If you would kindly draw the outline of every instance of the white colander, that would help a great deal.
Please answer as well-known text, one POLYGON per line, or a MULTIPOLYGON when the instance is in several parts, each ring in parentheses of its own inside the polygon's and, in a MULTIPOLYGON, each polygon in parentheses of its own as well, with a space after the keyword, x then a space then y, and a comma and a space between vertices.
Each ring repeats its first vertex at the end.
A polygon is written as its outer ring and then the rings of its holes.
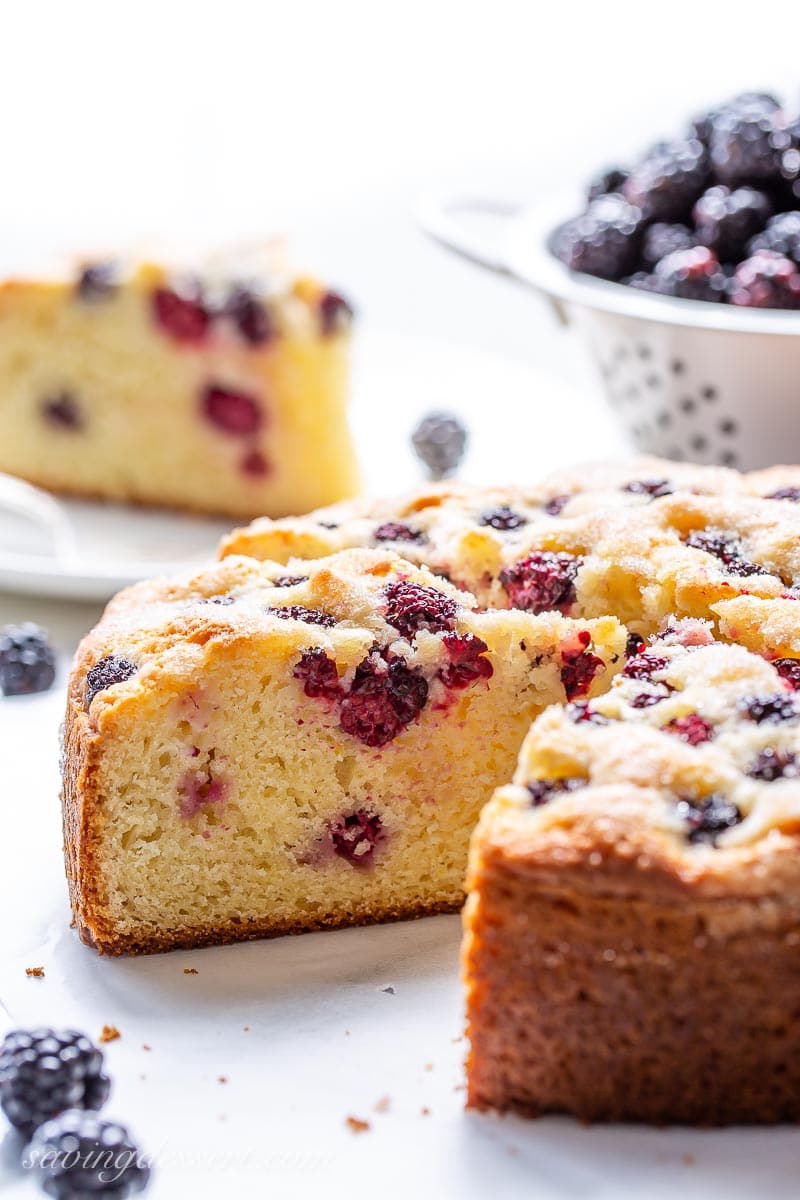
POLYGON ((484 200, 427 200, 420 206, 420 222, 428 234, 461 257, 525 285, 547 298, 561 321, 577 327, 589 345, 610 404, 640 450, 671 458, 750 469, 782 462, 800 462, 800 312, 756 310, 663 297, 570 271, 547 248, 554 231, 576 205, 568 203, 522 208, 484 200))

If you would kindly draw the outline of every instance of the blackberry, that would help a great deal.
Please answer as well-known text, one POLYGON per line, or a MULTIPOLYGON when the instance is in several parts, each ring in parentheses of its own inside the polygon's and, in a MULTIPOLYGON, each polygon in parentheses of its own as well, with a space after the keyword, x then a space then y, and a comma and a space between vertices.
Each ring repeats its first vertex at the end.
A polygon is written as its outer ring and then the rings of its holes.
POLYGON ((308 581, 309 576, 281 576, 272 580, 272 586, 283 588, 295 586, 308 581))
POLYGON ((742 98, 738 103, 721 111, 714 123, 710 135, 709 150, 712 167, 717 179, 722 183, 734 186, 759 181, 776 181, 779 177, 779 151, 786 148, 786 140, 781 130, 776 110, 767 109, 760 101, 750 102, 742 98))
POLYGON ((638 271, 633 274, 622 279, 620 282, 629 287, 654 294, 664 294, 664 289, 660 280, 655 274, 644 271, 638 271))
POLYGON ((589 203, 604 195, 620 192, 628 176, 628 172, 618 167, 612 167, 598 173, 590 182, 587 191, 587 199, 589 203))
POLYGON ((776 491, 765 496, 764 499, 783 500, 794 502, 800 502, 800 488, 792 486, 787 486, 776 490, 776 491))
POLYGON ((652 479, 635 479, 623 486, 622 490, 632 494, 647 495, 654 499, 672 494, 674 489, 670 481, 664 478, 654 478, 652 479))
POLYGON ((319 302, 319 310, 320 326, 323 336, 330 336, 347 331, 352 323, 354 311, 352 306, 340 293, 328 290, 321 298, 319 302))
POLYGON ((675 252, 662 259, 656 266, 655 274, 660 290, 663 294, 685 299, 715 302, 723 302, 727 296, 727 279, 715 254, 705 247, 700 246, 691 249, 675 252))
POLYGON ((690 212, 693 204, 705 186, 708 178, 708 161, 706 148, 696 139, 658 143, 631 172, 623 187, 623 196, 640 210, 647 221, 682 221, 690 212))
POLYGON ((561 656, 562 664, 560 674, 566 697, 569 702, 584 695, 589 691, 596 674, 604 669, 605 665, 602 659, 591 651, 591 634, 586 630, 578 632, 574 644, 562 650, 561 656))
MULTIPOLYGON (((626 659, 641 655, 645 648, 645 642, 641 635, 633 631, 629 631, 627 636, 625 654, 626 659)), ((667 660, 662 660, 665 665, 667 660)))
POLYGON ((71 392, 63 391, 42 400, 40 409, 43 419, 52 426, 63 431, 76 431, 81 429, 84 424, 84 420, 79 403, 71 392))
POLYGON ((399 522, 386 522, 377 527, 373 534, 373 538, 376 542, 399 541, 422 543, 427 540, 426 534, 420 530, 414 529, 407 525, 399 522))
POLYGON ((762 230, 772 211, 770 201, 764 193, 749 187, 741 187, 734 190, 719 184, 708 189, 695 204, 693 215, 697 241, 715 252, 721 262, 737 262, 744 256, 745 248, 749 240, 762 230))
POLYGON ((690 799, 680 799, 676 805, 676 814, 688 825, 688 840, 693 843, 707 843, 715 845, 721 833, 741 822, 742 814, 738 807, 719 794, 712 794, 700 800, 690 799))
POLYGON ((105 1120, 79 1109, 69 1109, 56 1118, 45 1123, 36 1132, 24 1152, 23 1165, 38 1175, 43 1190, 58 1200, 87 1200, 91 1197, 104 1195, 122 1200, 146 1188, 151 1175, 151 1168, 132 1141, 125 1127, 115 1122, 105 1120))
POLYGON ((731 286, 730 301, 738 306, 779 309, 800 309, 800 270, 794 260, 772 251, 763 250, 746 259, 737 266, 731 286))
POLYGON ((800 692, 800 659, 796 658, 781 658, 772 660, 772 665, 790 689, 800 692))
POLYGON ((546 779, 531 781, 525 785, 530 796, 532 807, 538 807, 546 803, 557 795, 578 790, 586 786, 588 781, 585 777, 575 776, 569 776, 556 779, 546 779))
POLYGON ((120 656, 111 654, 98 661, 87 673, 87 704, 90 704, 97 694, 116 684, 126 681, 134 675, 138 669, 134 663, 120 656))
POLYGON ((703 551, 719 559, 728 573, 742 577, 753 575, 763 575, 769 573, 765 568, 744 558, 742 546, 738 538, 719 529, 710 528, 702 530, 694 530, 685 538, 685 545, 703 551))
POLYGON ((611 280, 620 280, 634 269, 637 261, 642 230, 642 215, 640 210, 617 194, 599 197, 591 203, 585 213, 562 226, 553 241, 554 253, 573 270, 611 280))
MULTIPOLYGON (((622 673, 625 677, 649 681, 655 673, 665 670, 669 665, 669 659, 646 652, 634 652, 634 656, 629 658, 622 673)), ((637 639, 638 635, 628 635, 637 639)), ((642 645, 641 639, 638 639, 639 645, 642 645)))
POLYGON ((264 424, 264 415, 259 400, 253 395, 215 383, 209 383, 203 390, 201 397, 201 412, 208 421, 223 432, 235 436, 243 436, 256 433, 264 424))
POLYGON ((679 223, 672 224, 658 222, 647 228, 642 239, 641 254, 641 263, 651 271, 661 259, 676 251, 690 249, 696 245, 697 239, 687 226, 679 223))
POLYGON ((514 564, 501 570, 499 578, 507 592, 513 607, 537 613, 553 609, 566 613, 576 600, 575 578, 582 563, 582 558, 570 554, 543 551, 535 552, 514 564))
POLYGON ((489 659, 483 656, 488 652, 488 646, 482 639, 470 633, 462 635, 453 632, 445 634, 442 640, 450 661, 440 672, 440 677, 445 686, 450 688, 461 689, 471 685, 479 679, 489 679, 493 674, 493 667, 489 659))
POLYGON ((336 625, 336 620, 333 616, 318 609, 310 609, 300 604, 280 607, 268 607, 265 612, 283 619, 294 619, 309 624, 330 628, 336 625))
POLYGON ((276 332, 265 304, 246 287, 238 286, 230 294, 225 303, 223 311, 233 322, 244 340, 251 345, 263 345, 274 337, 276 332))
POLYGON ((11 625, 0 628, 0 692, 7 696, 38 693, 48 690, 55 680, 56 657, 45 630, 32 623, 28 622, 18 626, 11 625))
POLYGON ((772 696, 753 696, 744 698, 739 701, 738 708, 742 715, 748 718, 757 724, 777 724, 796 720, 800 714, 792 698, 784 694, 779 694, 772 696))
POLYGON ((85 266, 80 273, 76 289, 79 299, 87 302, 102 301, 107 299, 116 291, 118 284, 118 271, 115 263, 96 263, 85 266))
POLYGON ((103 1055, 84 1034, 72 1030, 58 1031, 46 1027, 30 1031, 16 1030, 7 1034, 0 1048, 0 1105, 11 1124, 28 1136, 43 1122, 70 1108, 100 1109, 107 1099, 110 1089, 110 1080, 102 1073, 103 1055))
POLYGON ((412 641, 419 630, 434 633, 453 630, 459 606, 456 601, 437 589, 412 583, 406 580, 398 580, 387 585, 384 589, 386 604, 384 616, 386 621, 396 629, 405 638, 412 641))
POLYGON ((428 697, 428 684, 420 671, 409 667, 400 656, 388 660, 377 650, 363 660, 356 669, 352 683, 340 706, 340 725, 343 730, 373 748, 381 747, 393 739, 422 712, 428 697))
POLYGON ((737 95, 730 100, 714 109, 698 115, 691 124, 691 134, 706 145, 710 143, 712 132, 722 113, 727 113, 738 109, 754 111, 760 110, 767 114, 774 112, 780 108, 780 103, 775 97, 768 93, 754 93, 750 92, 737 95))
POLYGON ((747 772, 748 776, 759 781, 772 782, 780 778, 797 778, 800 773, 800 766, 794 753, 768 747, 759 752, 747 772))
POLYGON ((495 509, 488 510, 481 515, 479 523, 484 526, 503 532, 515 530, 527 524, 527 518, 515 512, 509 506, 503 505, 495 509))
POLYGON ((206 306, 199 286, 190 282, 182 292, 163 287, 155 290, 152 296, 153 313, 156 321, 168 335, 177 341, 185 343, 198 343, 204 341, 211 325, 211 314, 206 306))
POLYGON ((305 695, 311 698, 333 701, 341 698, 343 694, 335 661, 329 657, 320 646, 305 650, 293 670, 293 677, 302 681, 305 695))
POLYGON ((427 468, 430 478, 435 479, 445 478, 455 472, 463 460, 468 442, 468 432, 462 421, 454 414, 442 411, 428 413, 415 427, 411 436, 412 446, 418 458, 427 468))
POLYGON ((747 247, 748 254, 752 256, 762 250, 769 250, 800 262, 800 211, 793 210, 777 214, 768 220, 764 229, 750 240, 747 247))
POLYGON ((376 846, 385 837, 380 817, 363 809, 359 810, 339 819, 331 827, 331 838, 335 853, 354 866, 366 866, 370 865, 376 846))
POLYGON ((572 498, 572 494, 561 494, 551 498, 543 504, 543 510, 549 515, 558 517, 572 498))
POLYGON ((662 727, 663 731, 677 736, 690 745, 695 746, 712 740, 714 735, 714 728, 710 723, 698 715, 691 713, 672 720, 662 727))
POLYGON ((608 717, 592 708, 589 701, 584 699, 578 699, 567 705, 564 711, 571 721, 576 724, 608 725, 612 722, 612 718, 608 717))
POLYGON ((658 692, 647 692, 639 693, 630 700, 630 707, 639 710, 648 708, 660 703, 669 696, 671 690, 667 685, 663 685, 665 690, 658 692))

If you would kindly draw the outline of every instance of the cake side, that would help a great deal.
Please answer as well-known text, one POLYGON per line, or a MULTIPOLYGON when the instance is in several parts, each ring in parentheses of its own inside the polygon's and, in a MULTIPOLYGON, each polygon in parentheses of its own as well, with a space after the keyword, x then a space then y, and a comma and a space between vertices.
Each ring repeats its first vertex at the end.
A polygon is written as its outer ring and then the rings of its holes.
POLYGON ((242 518, 265 512, 278 516, 337 500, 358 491, 359 476, 347 421, 350 310, 345 301, 313 280, 215 275, 200 279, 151 263, 123 271, 106 264, 87 267, 75 279, 6 281, 0 287, 0 468, 46 488, 70 494, 162 506, 242 518))
POLYGON ((623 661, 626 632, 616 621, 572 622, 558 614, 480 613, 466 594, 389 553, 355 551, 303 566, 304 578, 279 565, 232 558, 195 577, 141 584, 118 597, 80 649, 73 671, 67 722, 64 804, 67 867, 80 935, 105 952, 142 951, 448 911, 461 905, 468 837, 482 804, 511 768, 532 717, 550 702, 597 693, 623 661))
POLYGON ((792 677, 741 647, 715 643, 708 624, 687 619, 632 655, 605 695, 584 704, 549 710, 534 723, 522 751, 514 783, 498 790, 483 812, 471 846, 463 960, 467 987, 469 1104, 481 1108, 516 1109, 524 1113, 567 1112, 585 1119, 719 1124, 799 1119, 796 1011, 800 998, 800 858, 800 711, 792 677))

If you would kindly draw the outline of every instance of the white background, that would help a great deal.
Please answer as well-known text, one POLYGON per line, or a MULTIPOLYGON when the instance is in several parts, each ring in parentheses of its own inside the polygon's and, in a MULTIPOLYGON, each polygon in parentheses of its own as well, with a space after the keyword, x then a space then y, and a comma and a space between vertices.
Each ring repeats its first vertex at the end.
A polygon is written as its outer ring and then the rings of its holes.
MULTIPOLYGON (((224 241, 256 238, 277 229, 292 233, 299 258, 353 295, 367 329, 510 357, 571 379, 583 379, 579 356, 535 300, 456 261, 426 243, 412 222, 415 199, 427 189, 538 199, 678 128, 690 113, 736 90, 767 87, 795 96, 800 86, 800 14, 795 3, 525 3, 508 0, 372 2, 69 3, 0 5, 0 259, 10 259, 32 240, 69 246, 196 232, 224 241)), ((129 1118, 148 1147, 186 1148, 195 1165, 183 1173, 166 1154, 154 1197, 249 1195, 596 1196, 776 1197, 797 1195, 788 1164, 796 1157, 797 1134, 782 1132, 732 1134, 584 1131, 564 1121, 527 1126, 462 1117, 458 994, 455 981, 458 929, 454 919, 122 964, 104 964, 78 946, 67 928, 59 855, 55 737, 62 699, 57 692, 28 702, 0 702, 4 867, 0 881, 0 998, 16 1016, 84 1024, 92 1034, 108 1019, 121 1024, 124 1038, 108 1050, 118 1082, 115 1114, 129 1118), (202 1148, 240 1154, 255 1145, 261 1156, 258 1170, 202 1168, 202 1148), (342 1125, 348 1111, 373 1119, 373 1132, 356 1139, 342 1125), (47 980, 25 980, 23 966, 46 961, 47 980), (379 1118, 370 1108, 388 1090, 393 1110, 379 1118), (143 1067, 143 1040, 159 1046, 143 1067), (199 977, 183 977, 187 962, 197 962, 199 977), (304 1146, 308 1164, 291 1170, 304 1146)), ((39 618, 67 652, 96 616, 95 608, 0 596, 0 620, 39 618)), ((531 442, 569 443, 575 414, 549 409, 546 394, 532 397, 531 442)), ((13 1173, 14 1146, 0 1146, 0 1183, 36 1194, 13 1173)), ((399 397, 384 412, 389 445, 399 397)), ((459 407, 443 376, 441 402, 459 407)))

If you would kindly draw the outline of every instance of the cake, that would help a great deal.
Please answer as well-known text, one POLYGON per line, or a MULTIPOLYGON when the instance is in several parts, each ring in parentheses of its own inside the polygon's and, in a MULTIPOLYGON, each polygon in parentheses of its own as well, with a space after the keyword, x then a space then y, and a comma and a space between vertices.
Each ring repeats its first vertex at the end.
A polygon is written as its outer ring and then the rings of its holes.
POLYGON ((232 556, 196 575, 140 584, 118 595, 78 652, 71 676, 64 739, 64 825, 67 871, 75 920, 82 939, 106 953, 143 952, 450 911, 461 906, 469 834, 492 790, 509 777, 531 720, 549 704, 589 697, 602 689, 624 660, 626 630, 612 617, 580 622, 553 612, 479 611, 472 596, 387 549, 343 551, 322 560, 279 564, 232 556))
POLYGON ((0 470, 61 493, 247 518, 263 513, 279 516, 330 503, 357 492, 359 477, 346 419, 347 376, 350 306, 339 294, 308 278, 252 277, 252 262, 242 270, 232 261, 228 267, 190 276, 166 266, 144 263, 125 269, 102 263, 86 264, 70 278, 11 278, 0 284, 0 470))
POLYGON ((302 517, 273 521, 261 519, 225 538, 220 551, 286 562, 290 557, 312 557, 355 546, 385 546, 453 581, 491 608, 519 607, 534 613, 556 609, 570 616, 592 617, 611 612, 639 632, 653 634, 667 614, 710 617, 712 603, 744 594, 775 598, 792 589, 800 574, 800 505, 800 468, 777 468, 747 476, 730 470, 645 459, 629 464, 603 465, 555 474, 539 486, 528 489, 442 484, 392 500, 355 499, 302 517))
POLYGON ((464 953, 469 1041, 468 1104, 479 1109, 570 1113, 582 1119, 715 1124, 800 1120, 800 1065, 797 1016, 800 1005, 800 707, 800 648, 790 602, 740 597, 730 600, 729 628, 746 629, 755 650, 716 641, 711 623, 695 619, 673 620, 649 643, 633 644, 625 666, 602 698, 551 708, 536 720, 524 744, 513 783, 499 788, 483 812, 471 845, 464 953), (769 640, 758 635, 773 609, 771 629, 783 657, 767 662, 769 640))

